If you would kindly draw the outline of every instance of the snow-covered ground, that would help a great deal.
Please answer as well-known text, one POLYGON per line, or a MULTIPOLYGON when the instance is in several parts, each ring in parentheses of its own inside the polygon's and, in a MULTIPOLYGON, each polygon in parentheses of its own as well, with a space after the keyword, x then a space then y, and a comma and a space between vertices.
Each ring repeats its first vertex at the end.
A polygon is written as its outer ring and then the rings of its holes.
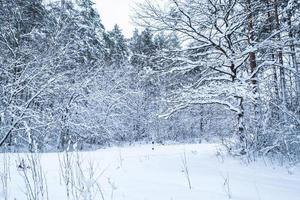
MULTIPOLYGON (((47 180, 42 184, 33 184, 31 180, 33 173, 33 168, 29 161, 33 161, 25 154, 11 154, 5 159, 2 153, 0 160, 2 179, 0 190, 3 190, 5 182, 3 165, 7 162, 10 176, 8 180, 8 199, 24 200, 31 189, 33 194, 38 194, 39 191, 44 191, 44 200, 47 196, 51 200, 68 200, 65 183, 69 183, 70 188, 69 199, 130 200, 221 200, 225 199, 244 200, 300 200, 300 167, 290 169, 261 161, 248 164, 244 163, 240 160, 218 154, 218 146, 214 144, 194 144, 192 145, 177 145, 155 146, 153 151, 151 145, 146 145, 122 148, 111 148, 89 152, 74 153, 68 155, 64 154, 50 153, 40 155, 42 168, 36 168, 37 172, 43 171, 45 177, 37 175, 35 180, 47 180), (26 175, 30 182, 26 190, 26 175), (72 166, 73 171, 68 171, 68 164, 72 166), (68 163, 67 158, 72 160, 68 163)), ((1 192, 0 198, 4 199, 4 191, 1 192)), ((39 162, 34 164, 39 167, 39 162)))

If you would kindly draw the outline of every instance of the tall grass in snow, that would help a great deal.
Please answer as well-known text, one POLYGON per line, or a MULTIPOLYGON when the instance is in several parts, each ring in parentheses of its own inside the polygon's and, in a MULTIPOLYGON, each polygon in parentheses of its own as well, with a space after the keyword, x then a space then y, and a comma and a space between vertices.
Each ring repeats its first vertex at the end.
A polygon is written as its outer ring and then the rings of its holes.
POLYGON ((181 158, 182 164, 182 170, 188 183, 189 189, 192 189, 192 186, 190 177, 188 165, 187 160, 186 152, 184 152, 181 158))
POLYGON ((25 193, 27 200, 47 200, 49 199, 48 194, 48 187, 45 175, 42 167, 40 154, 36 153, 31 153, 23 157, 19 156, 18 162, 18 166, 17 166, 19 174, 22 178, 24 182, 25 186, 25 193))
POLYGON ((1 181, 1 185, 2 185, 0 193, 0 198, 4 200, 8 200, 8 183, 11 178, 10 177, 10 158, 6 151, 7 150, 5 150, 2 156, 2 163, 0 175, 1 181))
POLYGON ((66 189, 66 194, 68 199, 77 200, 91 200, 98 199, 105 200, 105 197, 98 181, 104 172, 97 173, 96 169, 100 168, 96 167, 94 162, 90 161, 86 162, 80 155, 77 151, 73 152, 69 152, 68 150, 59 155, 59 159, 61 179, 66 189))

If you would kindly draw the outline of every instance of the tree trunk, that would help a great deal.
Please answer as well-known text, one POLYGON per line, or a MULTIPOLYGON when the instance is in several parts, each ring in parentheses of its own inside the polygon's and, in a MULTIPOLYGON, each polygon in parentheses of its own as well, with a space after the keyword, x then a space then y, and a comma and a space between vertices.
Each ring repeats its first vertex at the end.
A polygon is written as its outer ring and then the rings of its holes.
MULTIPOLYGON (((289 29, 290 46, 291 54, 291 58, 293 67, 296 71, 297 74, 299 74, 299 68, 297 63, 297 59, 295 46, 294 41, 294 35, 292 31, 292 22, 291 17, 292 19, 292 14, 289 12, 288 11, 287 21, 289 29)), ((300 80, 299 76, 295 76, 296 98, 296 105, 294 106, 298 107, 299 106, 300 98, 300 80)))
POLYGON ((244 110, 243 101, 244 101, 243 97, 235 97, 238 99, 239 103, 239 108, 240 110, 237 116, 238 124, 238 138, 240 143, 241 149, 240 153, 242 154, 242 155, 246 153, 245 151, 247 147, 247 143, 245 135, 245 131, 244 118, 244 110))
MULTIPOLYGON (((254 28, 253 15, 252 11, 251 0, 247 0, 247 4, 249 14, 248 15, 248 38, 250 46, 252 46, 252 44, 254 41, 254 28)), ((256 57, 255 52, 251 51, 250 53, 249 51, 249 57, 250 69, 251 75, 257 68, 256 57)), ((251 82, 253 86, 253 93, 256 94, 257 90, 257 80, 256 75, 252 78, 251 82)))
MULTIPOLYGON (((252 52, 249 52, 249 60, 250 72, 252 76, 251 78, 252 90, 253 100, 254 98, 253 107, 253 123, 251 123, 251 126, 254 133, 257 134, 258 132, 259 127, 258 118, 258 84, 256 71, 257 69, 256 55, 254 51, 250 51, 252 52)), ((248 16, 248 42, 250 46, 251 47, 252 47, 255 39, 254 31, 254 27, 253 10, 251 3, 252 3, 251 0, 247 0, 248 16)))
MULTIPOLYGON (((281 102, 284 109, 286 109, 287 105, 287 101, 286 96, 287 98, 286 87, 286 79, 285 70, 283 66, 284 62, 283 61, 283 51, 282 47, 279 47, 278 52, 278 61, 280 65, 280 82, 281 102)), ((277 38, 278 42, 282 41, 281 40, 280 25, 280 23, 278 9, 278 0, 274 0, 274 13, 276 30, 278 31, 277 38)), ((284 120, 286 120, 286 116, 284 113, 284 120)))
MULTIPOLYGON (((278 103, 278 102, 280 98, 278 83, 278 76, 276 67, 275 64, 272 68, 273 72, 272 73, 272 79, 273 77, 272 83, 273 81, 274 95, 273 100, 277 106, 280 103, 278 103)), ((268 34, 270 34, 271 35, 273 31, 273 23, 274 25, 273 16, 274 15, 271 11, 271 0, 268 0, 267 2, 268 8, 269 8, 267 13, 268 21, 268 34)), ((271 102, 270 106, 272 114, 272 118, 279 120, 279 111, 278 107, 273 105, 271 102)), ((275 56, 274 52, 271 52, 271 60, 274 61, 275 61, 275 56)))

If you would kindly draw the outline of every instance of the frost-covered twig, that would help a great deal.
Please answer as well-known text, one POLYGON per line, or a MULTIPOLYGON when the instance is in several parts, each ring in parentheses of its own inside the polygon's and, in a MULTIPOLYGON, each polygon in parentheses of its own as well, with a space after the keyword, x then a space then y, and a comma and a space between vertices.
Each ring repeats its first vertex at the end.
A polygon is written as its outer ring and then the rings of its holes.
POLYGON ((9 154, 5 151, 2 156, 2 169, 0 174, 2 186, 0 196, 4 200, 8 200, 8 183, 11 178, 10 175, 10 159, 9 154))
POLYGON ((67 197, 70 198, 71 184, 72 171, 72 166, 73 162, 72 157, 70 153, 71 152, 66 151, 61 154, 63 154, 62 156, 58 155, 59 164, 60 168, 61 178, 64 183, 65 187, 66 187, 67 197))
POLYGON ((110 199, 113 200, 114 196, 114 192, 117 188, 114 182, 112 182, 110 178, 108 178, 108 182, 111 187, 111 194, 110 199))
POLYGON ((66 151, 59 157, 61 176, 66 187, 67 195, 68 199, 77 200, 93 200, 100 196, 102 200, 106 200, 104 194, 98 182, 98 180, 104 172, 104 170, 100 173, 96 175, 96 168, 94 162, 91 161, 87 163, 87 166, 83 165, 86 164, 78 152, 72 152, 66 151))
POLYGON ((221 175, 224 181, 223 184, 224 189, 227 195, 228 199, 231 199, 232 197, 230 186, 230 181, 228 172, 225 177, 221 172, 221 175))
POLYGON ((19 157, 19 159, 17 167, 20 175, 23 179, 25 184, 25 189, 26 189, 25 193, 28 200, 48 200, 48 189, 45 175, 44 174, 42 167, 40 155, 37 153, 32 153, 23 158, 19 157))
POLYGON ((184 174, 186 178, 188 183, 189 189, 192 189, 192 186, 190 176, 188 167, 187 160, 186 152, 184 152, 182 158, 181 157, 182 164, 182 168, 184 169, 182 169, 184 174))

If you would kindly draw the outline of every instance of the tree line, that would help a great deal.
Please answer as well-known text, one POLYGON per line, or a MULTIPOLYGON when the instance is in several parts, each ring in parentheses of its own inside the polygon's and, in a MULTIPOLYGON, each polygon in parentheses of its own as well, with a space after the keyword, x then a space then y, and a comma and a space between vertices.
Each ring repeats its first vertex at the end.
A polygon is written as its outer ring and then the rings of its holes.
POLYGON ((196 78, 185 82, 185 86, 177 89, 169 98, 171 106, 167 116, 187 107, 198 105, 207 106, 219 106, 235 115, 235 144, 228 144, 230 150, 232 145, 239 154, 251 152, 262 154, 279 153, 290 158, 299 155, 299 122, 300 106, 299 45, 299 2, 294 0, 173 0, 167 1, 167 6, 148 0, 138 6, 136 22, 140 25, 158 31, 168 31, 177 33, 186 44, 184 48, 163 57, 175 62, 180 66, 170 67, 169 71, 185 74, 191 71, 197 71, 196 78))
MULTIPOLYGON (((99 15, 93 6, 93 2, 89 0, 67 1, 51 1, 46 4, 41 0, 0 0, 0 47, 1 51, 0 62, 0 144, 2 148, 7 147, 13 151, 28 150, 62 150, 71 147, 76 144, 79 148, 90 148, 94 145, 108 145, 114 143, 132 142, 143 140, 153 140, 162 141, 167 139, 178 140, 182 138, 187 139, 199 135, 199 131, 193 130, 194 124, 198 124, 199 118, 192 116, 187 124, 184 120, 185 117, 180 115, 168 120, 158 119, 157 114, 167 106, 161 103, 161 99, 163 91, 163 79, 148 71, 156 66, 151 59, 162 49, 172 49, 179 48, 179 42, 176 35, 166 35, 162 33, 156 36, 148 29, 141 31, 136 30, 131 39, 126 39, 117 25, 110 31, 105 30, 99 15)), ((185 115, 190 116, 187 111, 185 115)))
POLYGON ((8 146, 13 149, 39 150, 64 149, 75 144, 83 149, 96 145, 140 141, 190 140, 220 137, 230 151, 239 154, 281 154, 292 160, 299 156, 300 112, 299 35, 299 4, 297 0, 171 0, 160 2, 147 0, 137 5, 134 20, 136 24, 142 27, 141 31, 135 30, 132 37, 127 40, 117 25, 110 31, 106 30, 91 0, 72 0, 51 1, 46 4, 40 0, 0 0, 0 68, 1 72, 0 79, 0 147, 8 146))

